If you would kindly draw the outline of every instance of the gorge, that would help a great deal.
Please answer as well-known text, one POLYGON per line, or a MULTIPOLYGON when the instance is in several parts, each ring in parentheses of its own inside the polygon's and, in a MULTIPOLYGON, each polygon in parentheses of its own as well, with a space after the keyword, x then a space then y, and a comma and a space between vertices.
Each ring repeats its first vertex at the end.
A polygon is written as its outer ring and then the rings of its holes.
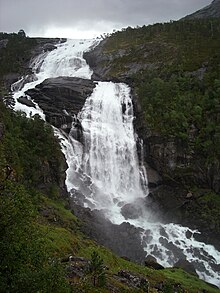
MULTIPOLYGON (((196 240, 200 232, 171 222, 163 222, 163 218, 158 209, 154 208, 152 197, 149 193, 147 179, 148 175, 141 155, 142 151, 142 142, 134 132, 133 124, 135 114, 133 108, 132 93, 128 85, 122 82, 104 81, 90 81, 92 71, 83 58, 83 53, 97 46, 97 40, 70 40, 57 45, 56 49, 37 56, 32 63, 33 74, 26 84, 23 79, 12 86, 14 93, 13 98, 15 102, 14 109, 24 111, 30 117, 36 113, 54 126, 54 132, 59 138, 68 167, 66 174, 66 182, 67 188, 71 195, 73 206, 81 206, 88 212, 88 207, 101 221, 105 230, 105 222, 109 238, 117 237, 114 229, 121 226, 124 241, 130 240, 132 230, 133 235, 138 244, 132 243, 137 246, 141 253, 137 255, 125 251, 125 256, 137 261, 146 255, 153 255, 162 266, 173 266, 180 259, 186 259, 192 264, 200 277, 209 282, 220 286, 220 275, 219 271, 220 252, 211 245, 202 241, 196 240), (64 93, 65 99, 62 99, 64 93)), ((112 248, 117 252, 117 244, 120 240, 116 238, 112 240, 112 248)), ((79 214, 84 212, 77 207, 79 214)), ((99 229, 97 234, 105 232, 99 229)), ((131 251, 137 248, 131 247, 131 251)))

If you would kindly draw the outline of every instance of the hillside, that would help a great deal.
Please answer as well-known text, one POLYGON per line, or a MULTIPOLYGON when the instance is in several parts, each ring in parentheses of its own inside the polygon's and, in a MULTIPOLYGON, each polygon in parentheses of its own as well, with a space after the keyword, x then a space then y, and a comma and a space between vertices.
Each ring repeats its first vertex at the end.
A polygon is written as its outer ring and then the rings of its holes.
POLYGON ((220 17, 220 1, 218 0, 213 0, 211 4, 185 17, 185 19, 203 18, 215 17, 214 18, 220 17))
MULTIPOLYGON (((157 270, 136 264, 113 254, 107 249, 100 246, 82 232, 83 222, 79 221, 71 210, 64 183, 66 166, 58 141, 54 136, 51 126, 45 123, 37 115, 31 119, 27 119, 24 114, 13 112, 10 108, 6 108, 4 102, 10 106, 10 92, 8 91, 10 82, 28 71, 28 64, 30 59, 48 40, 42 43, 38 40, 15 34, 1 34, 2 47, 0 51, 1 84, 0 119, 0 209, 1 220, 0 225, 1 234, 0 247, 1 255, 0 292, 137 292, 192 292, 219 292, 216 288, 210 286, 196 277, 176 268, 157 270), (68 261, 70 255, 74 256, 72 261, 68 261), (98 256, 92 252, 98 252, 98 256)), ((176 51, 183 46, 182 33, 173 37, 172 29, 176 33, 176 23, 167 25, 171 35, 160 25, 145 27, 139 36, 140 30, 129 29, 124 32, 116 34, 103 42, 101 54, 113 56, 111 63, 107 64, 108 68, 104 76, 109 79, 125 80, 131 84, 135 92, 139 97, 137 108, 139 101, 145 120, 137 122, 136 127, 145 127, 145 122, 151 127, 152 131, 159 131, 163 125, 162 133, 166 139, 170 135, 183 139, 182 134, 187 133, 178 124, 181 119, 177 117, 175 123, 163 123, 171 119, 159 121, 165 117, 159 112, 155 112, 163 101, 161 96, 151 92, 150 84, 153 83, 153 89, 159 87, 161 92, 167 92, 167 109, 174 106, 172 100, 170 107, 169 94, 175 88, 175 94, 179 95, 186 89, 195 91, 195 95, 201 95, 197 74, 188 77, 183 74, 197 69, 202 59, 207 61, 207 85, 211 88, 215 81, 217 84, 210 96, 216 95, 218 89, 218 56, 216 48, 218 41, 218 36, 213 33, 213 42, 210 49, 205 46, 205 52, 215 52, 216 59, 211 55, 210 59, 204 59, 203 50, 198 57, 189 60, 176 51), (174 58, 167 58, 168 51, 160 49, 167 46, 167 34, 170 39, 170 47, 174 58), (142 38, 146 31, 152 31, 147 38, 147 46, 142 38), (153 60, 153 65, 148 72, 148 60, 153 60), (170 77, 174 78, 172 87, 167 85, 170 77), (148 51, 151 57, 143 62, 143 58, 148 56, 148 51), (153 112, 148 112, 151 105, 153 112), (196 86, 194 90, 194 77, 196 86), (151 97, 153 101, 148 101, 151 97)), ((202 102, 197 114, 202 129, 204 119, 202 115, 207 115, 211 124, 215 122, 211 134, 211 158, 205 156, 205 159, 218 160, 214 129, 218 121, 213 108, 219 100, 205 108, 202 102)), ((192 35, 182 52, 186 53, 197 28, 202 28, 200 24, 191 24, 194 29, 192 35)), ((218 212, 211 204, 208 208, 212 215, 204 215, 217 221, 215 217, 218 212)), ((202 38, 198 38, 198 42, 193 43, 197 48, 201 48, 202 38)), ((184 112, 188 119, 187 113, 195 104, 187 106, 184 112)), ((187 98, 183 94, 183 102, 187 98)), ((210 34, 209 27, 206 35, 210 34)), ((215 28, 219 28, 217 21, 215 28)), ((105 68, 106 62, 101 66, 105 68)), ((203 151, 204 146, 199 145, 203 151)), ((174 110, 179 114, 178 109, 174 110)))

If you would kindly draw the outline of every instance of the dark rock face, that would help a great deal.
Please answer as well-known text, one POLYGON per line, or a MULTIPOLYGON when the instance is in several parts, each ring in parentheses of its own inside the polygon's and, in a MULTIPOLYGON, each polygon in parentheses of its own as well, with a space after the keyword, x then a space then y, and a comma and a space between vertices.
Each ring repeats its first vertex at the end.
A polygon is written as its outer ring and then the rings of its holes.
POLYGON ((156 258, 150 255, 148 255, 147 258, 146 258, 144 263, 146 264, 144 265, 150 268, 152 268, 158 270, 164 269, 164 267, 158 263, 157 264, 156 258))
POLYGON ((95 240, 100 244, 105 246, 111 249, 115 253, 120 256, 125 256, 134 261, 141 263, 145 260, 146 253, 143 248, 141 239, 140 234, 141 229, 136 228, 128 223, 123 223, 120 225, 115 225, 105 218, 101 211, 87 209, 77 205, 73 201, 71 204, 74 214, 83 222, 82 229, 84 233, 95 240))
POLYGON ((199 10, 192 14, 187 16, 184 18, 182 19, 186 19, 203 18, 216 17, 220 17, 220 0, 213 0, 211 4, 207 6, 202 9, 199 10))
POLYGON ((187 272, 195 275, 198 276, 194 267, 193 264, 192 264, 188 261, 185 259, 181 259, 175 263, 174 266, 174 267, 179 268, 181 268, 187 272))
POLYGON ((27 99, 26 97, 20 97, 18 100, 20 103, 25 105, 29 107, 35 107, 35 105, 32 101, 27 99))
POLYGON ((186 143, 185 143, 180 139, 173 137, 164 137, 157 133, 153 133, 149 127, 145 123, 140 103, 137 96, 133 91, 133 97, 134 109, 136 114, 136 118, 134 122, 135 129, 139 136, 143 140, 144 160, 150 168, 156 171, 162 180, 159 180, 159 184, 169 182, 169 184, 173 185, 173 181, 185 185, 196 185, 202 188, 208 188, 213 189, 216 193, 220 193, 220 166, 219 161, 214 161, 207 164, 206 160, 201 155, 197 153, 186 143))
POLYGON ((94 71, 92 77, 93 80, 103 80, 103 78, 107 80, 109 79, 107 76, 110 67, 106 64, 113 58, 111 58, 111 54, 103 54, 102 51, 104 45, 106 41, 107 40, 103 40, 103 41, 91 51, 87 52, 84 53, 83 56, 87 62, 93 70, 94 71), (103 66, 100 66, 100 64, 103 64, 103 66), (105 62, 105 66, 104 64, 105 62))
MULTIPOLYGON (((73 120, 73 116, 78 114, 78 113, 82 108, 84 104, 86 99, 92 92, 95 85, 92 81, 79 78, 69 77, 58 77, 56 78, 51 78, 47 79, 33 89, 28 90, 26 93, 28 95, 36 102, 44 112, 46 116, 46 120, 51 124, 58 128, 62 128, 68 133, 72 125, 73 120)), ((80 130, 80 123, 75 120, 77 126, 77 122, 80 130)))

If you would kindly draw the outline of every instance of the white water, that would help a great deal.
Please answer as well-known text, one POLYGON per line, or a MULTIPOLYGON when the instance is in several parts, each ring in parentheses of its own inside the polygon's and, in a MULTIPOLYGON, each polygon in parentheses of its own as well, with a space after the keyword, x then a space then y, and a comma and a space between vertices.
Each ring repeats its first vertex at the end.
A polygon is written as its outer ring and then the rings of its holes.
POLYGON ((86 62, 83 58, 83 52, 87 50, 91 47, 98 43, 94 40, 68 40, 68 42, 58 44, 56 49, 50 52, 45 52, 35 58, 30 65, 34 74, 32 82, 26 83, 21 89, 22 81, 27 77, 24 77, 16 83, 12 85, 12 89, 14 93, 13 97, 15 102, 14 110, 18 111, 20 110, 26 113, 29 118, 32 115, 39 114, 44 120, 45 118, 42 110, 38 107, 35 102, 36 108, 26 106, 18 102, 18 98, 22 96, 26 96, 29 100, 31 98, 24 94, 29 89, 33 88, 37 85, 41 83, 48 78, 52 78, 62 76, 68 76, 86 78, 91 78, 92 71, 86 63, 86 62))
MULTIPOLYGON (((138 201, 142 202, 147 193, 147 189, 143 187, 147 185, 144 167, 139 165, 137 155, 135 134, 133 128, 133 111, 129 87, 124 84, 115 84, 111 82, 99 82, 91 96, 87 98, 85 105, 78 117, 83 127, 84 145, 74 139, 74 124, 67 140, 59 130, 54 131, 61 139, 62 149, 66 157, 68 166, 66 184, 74 199, 86 207, 102 210, 106 217, 110 219, 113 223, 120 224, 126 220, 121 213, 121 206, 138 201), (79 193, 83 195, 80 199, 79 193)), ((138 207, 140 211, 140 218, 127 221, 132 224, 143 229, 142 239, 146 252, 155 256, 160 263, 165 266, 171 266, 178 260, 179 254, 175 250, 180 250, 190 262, 194 264, 200 277, 220 287, 220 272, 216 270, 214 266, 220 263, 220 253, 214 247, 195 240, 193 235, 199 231, 193 231, 188 228, 173 224, 160 224, 141 203, 138 207), (186 237, 187 230, 191 232, 191 237, 186 237)), ((45 78, 68 75, 86 78, 90 78, 92 73, 82 56, 83 52, 95 44, 93 40, 81 41, 72 40, 58 46, 56 50, 40 56, 35 61, 34 69, 36 81, 27 84, 13 95, 16 102, 15 109, 22 109, 29 115, 34 111, 44 116, 40 109, 29 108, 17 102, 17 98, 22 95, 28 89, 33 87, 42 82, 45 78)))

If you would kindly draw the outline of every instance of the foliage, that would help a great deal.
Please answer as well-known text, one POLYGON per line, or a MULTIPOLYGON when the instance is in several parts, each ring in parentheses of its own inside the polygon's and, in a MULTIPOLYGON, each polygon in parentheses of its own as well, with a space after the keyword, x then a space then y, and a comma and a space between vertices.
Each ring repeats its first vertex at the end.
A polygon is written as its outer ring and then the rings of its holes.
MULTIPOLYGON (((9 110, 8 111, 4 110, 4 114, 5 134, 2 143, 2 147, 4 150, 5 159, 8 165, 14 170, 17 180, 26 184, 31 184, 32 187, 36 187, 43 183, 50 185, 53 180, 58 184, 60 180, 60 172, 62 161, 62 156, 61 151, 56 139, 54 137, 52 128, 43 121, 40 117, 36 115, 31 119, 27 119, 24 113, 15 113, 9 110)), ((4 166, 0 167, 4 169, 4 166)))
POLYGON ((91 256, 91 260, 88 269, 88 274, 91 276, 94 287, 102 287, 104 286, 106 282, 105 271, 103 260, 100 256, 97 251, 93 251, 92 255, 91 256))
POLYGON ((32 201, 31 195, 27 192, 23 186, 6 180, 1 186, 0 201, 0 215, 1 219, 0 224, 0 232, 1 236, 0 243, 0 260, 1 264, 0 271, 0 280, 1 288, 6 292, 51 292, 51 288, 53 288, 55 292, 68 292, 68 287, 64 277, 64 272, 59 263, 57 263, 55 259, 49 259, 49 255, 45 245, 45 238, 35 223, 36 215, 36 211, 32 201))
POLYGON ((17 33, 19 34, 13 33, 8 34, 6 33, 0 33, 0 41, 5 39, 7 43, 6 47, 0 48, 0 77, 1 79, 3 75, 10 73, 23 73, 24 70, 23 65, 29 61, 31 57, 31 50, 37 44, 35 39, 26 37, 25 33, 22 29, 17 33))
POLYGON ((107 56, 111 55, 111 58, 105 58, 105 65, 110 68, 109 73, 110 77, 116 77, 123 80, 126 76, 126 82, 130 83, 140 98, 141 105, 145 116, 146 125, 152 130, 166 137, 171 136, 179 138, 188 144, 198 155, 210 161, 220 158, 220 122, 219 118, 220 106, 220 53, 219 49, 220 37, 220 19, 199 19, 180 21, 172 21, 168 23, 160 23, 133 29, 129 27, 113 34, 103 45, 103 54, 107 56))
MULTIPOLYGON (((36 116, 31 119, 27 119, 23 113, 13 113, 10 109, 6 109, 0 100, 0 123, 1 127, 0 154, 0 232, 1 236, 0 243, 0 260, 1 264, 0 273, 0 279, 1 289, 5 292, 51 292, 51 290, 58 292, 69 292, 68 285, 64 277, 64 271, 62 267, 55 257, 53 246, 48 235, 36 221, 39 221, 37 207, 37 202, 39 199, 39 192, 35 189, 44 184, 52 184, 58 186, 60 178, 60 163, 61 153, 59 145, 56 139, 54 138, 52 129, 42 120, 36 116), (46 164, 48 168, 42 168, 46 164), (53 154, 50 149, 54 150, 53 154)), ((58 243, 61 252, 62 241, 58 243)))

